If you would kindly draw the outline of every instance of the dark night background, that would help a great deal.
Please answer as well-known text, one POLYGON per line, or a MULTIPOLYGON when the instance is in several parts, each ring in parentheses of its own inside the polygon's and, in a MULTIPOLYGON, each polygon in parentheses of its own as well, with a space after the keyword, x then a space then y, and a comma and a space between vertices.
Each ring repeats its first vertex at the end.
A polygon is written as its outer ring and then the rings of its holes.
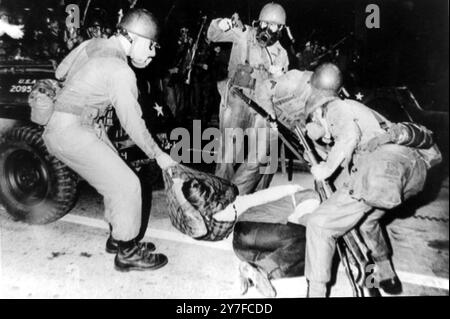
MULTIPOLYGON (((331 45, 352 32, 355 36, 343 46, 358 47, 361 58, 358 64, 360 76, 358 85, 365 87, 373 87, 403 85, 410 87, 424 108, 448 112, 448 2, 444 0, 415 1, 411 0, 277 0, 285 7, 288 17, 287 23, 291 28, 296 39, 296 49, 301 50, 307 41, 316 40, 326 45, 331 45), (372 3, 379 5, 381 16, 381 29, 366 29, 365 24, 366 15, 365 7, 372 3)), ((176 41, 175 36, 179 26, 190 26, 192 30, 196 30, 200 17, 206 14, 210 18, 231 16, 234 12, 238 12, 245 23, 249 23, 258 18, 259 10, 268 0, 138 0, 136 7, 146 7, 158 16, 163 26, 163 34, 160 41, 163 45, 163 51, 159 58, 161 62, 170 52, 172 43, 176 41)), ((19 11, 26 7, 32 7, 32 20, 38 19, 47 7, 56 8, 60 4, 79 3, 82 13, 87 0, 43 0, 39 1, 23 0, 0 0, 2 4, 19 11)), ((104 7, 112 19, 116 19, 118 8, 128 5, 126 0, 91 0, 91 7, 104 7)), ((64 12, 60 12, 63 20, 64 12)))

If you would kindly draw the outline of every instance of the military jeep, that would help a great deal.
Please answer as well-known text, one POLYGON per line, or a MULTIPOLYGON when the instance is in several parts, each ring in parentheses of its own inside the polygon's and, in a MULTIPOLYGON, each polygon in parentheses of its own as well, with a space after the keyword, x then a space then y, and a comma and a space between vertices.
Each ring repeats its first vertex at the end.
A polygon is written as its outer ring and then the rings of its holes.
MULTIPOLYGON (((54 78, 55 63, 23 57, 5 58, 0 56, 0 200, 7 212, 16 219, 32 224, 44 224, 52 222, 60 218, 69 212, 76 202, 77 196, 77 184, 82 179, 64 164, 48 152, 42 138, 43 127, 30 122, 30 108, 28 104, 28 96, 37 79, 54 78)), ((154 172, 153 176, 158 176, 159 170, 154 161, 149 160, 145 155, 128 137, 121 127, 112 110, 105 117, 101 120, 108 129, 108 135, 122 157, 132 169, 139 170, 145 168, 154 172)), ((150 95, 141 96, 141 105, 147 105, 143 108, 144 118, 156 141, 163 150, 170 151, 171 145, 167 137, 168 131, 173 122, 169 109, 158 104, 150 95)))

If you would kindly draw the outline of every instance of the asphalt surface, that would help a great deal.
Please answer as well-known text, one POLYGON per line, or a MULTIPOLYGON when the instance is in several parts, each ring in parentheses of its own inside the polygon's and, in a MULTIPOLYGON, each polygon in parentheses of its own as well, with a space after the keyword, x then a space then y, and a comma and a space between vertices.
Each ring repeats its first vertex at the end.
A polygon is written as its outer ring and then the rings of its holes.
MULTIPOLYGON (((167 255, 169 259, 168 265, 156 271, 123 273, 115 271, 113 265, 113 256, 106 253, 104 247, 108 233, 107 224, 103 220, 102 198, 89 185, 81 184, 79 199, 75 208, 63 219, 48 225, 34 226, 14 221, 0 206, 0 298, 133 298, 184 299, 197 298, 201 299, 263 298, 253 287, 246 295, 241 297, 239 290, 238 269, 239 261, 232 251, 231 238, 215 243, 194 241, 178 232, 170 223, 166 210, 164 190, 154 190, 153 203, 149 226, 145 238, 155 243, 158 251, 167 255)), ((403 229, 411 231, 417 223, 416 219, 406 218, 390 223, 389 229, 395 254, 394 258, 398 273, 403 282, 403 295, 448 295, 448 182, 433 202, 422 207, 417 211, 430 216, 446 216, 447 221, 439 224, 441 236, 425 254, 428 263, 418 259, 408 243, 426 246, 424 240, 402 239, 403 229)), ((304 277, 274 280, 279 298, 300 298, 306 296, 306 282, 304 277)), ((339 269, 336 282, 332 288, 331 297, 351 296, 352 292, 343 271, 339 269)), ((308 187, 312 185, 312 178, 307 174, 295 174, 296 182, 308 187)), ((273 185, 287 183, 287 177, 279 174, 274 179, 273 185)), ((428 227, 435 229, 436 225, 428 226, 420 224, 421 228, 428 227)))

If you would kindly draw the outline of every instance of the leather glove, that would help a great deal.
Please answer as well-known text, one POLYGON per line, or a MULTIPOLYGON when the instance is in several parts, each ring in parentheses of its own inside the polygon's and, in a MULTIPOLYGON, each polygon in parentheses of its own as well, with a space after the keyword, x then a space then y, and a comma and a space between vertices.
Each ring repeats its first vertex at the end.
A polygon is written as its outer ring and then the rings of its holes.
POLYGON ((386 132, 373 138, 368 141, 361 149, 362 151, 367 152, 371 152, 375 151, 378 147, 382 146, 382 145, 390 143, 392 139, 390 134, 386 132))
POLYGON ((163 170, 173 166, 177 165, 177 162, 172 159, 169 155, 165 153, 161 153, 160 155, 156 157, 156 161, 159 167, 163 170))
POLYGON ((327 166, 325 162, 322 162, 322 163, 315 165, 314 164, 311 168, 311 172, 315 179, 319 181, 322 181, 328 178, 332 173, 328 167, 327 166))
POLYGON ((232 28, 233 24, 232 20, 228 18, 224 18, 219 21, 218 26, 223 32, 229 31, 232 28))

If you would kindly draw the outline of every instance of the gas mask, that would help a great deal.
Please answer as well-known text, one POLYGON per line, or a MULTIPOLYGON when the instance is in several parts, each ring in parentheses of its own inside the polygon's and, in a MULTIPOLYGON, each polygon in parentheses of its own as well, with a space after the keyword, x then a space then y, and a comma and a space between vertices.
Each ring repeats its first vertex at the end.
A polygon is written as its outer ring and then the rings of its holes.
POLYGON ((253 26, 256 28, 256 39, 262 47, 267 47, 271 46, 277 42, 280 38, 282 29, 283 29, 283 25, 280 25, 263 21, 255 21, 253 26))

